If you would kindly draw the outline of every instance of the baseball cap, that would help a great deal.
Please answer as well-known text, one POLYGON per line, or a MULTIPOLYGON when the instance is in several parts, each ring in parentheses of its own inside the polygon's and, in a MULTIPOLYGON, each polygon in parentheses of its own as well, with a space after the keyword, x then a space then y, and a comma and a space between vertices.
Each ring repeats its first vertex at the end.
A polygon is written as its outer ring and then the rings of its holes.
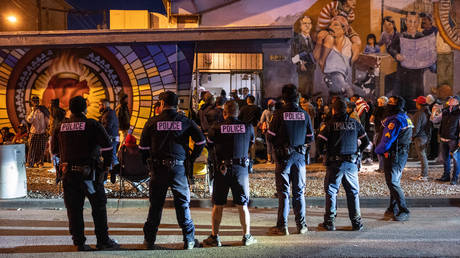
POLYGON ((419 104, 423 105, 426 104, 426 97, 424 96, 420 96, 415 99, 412 100, 419 104))

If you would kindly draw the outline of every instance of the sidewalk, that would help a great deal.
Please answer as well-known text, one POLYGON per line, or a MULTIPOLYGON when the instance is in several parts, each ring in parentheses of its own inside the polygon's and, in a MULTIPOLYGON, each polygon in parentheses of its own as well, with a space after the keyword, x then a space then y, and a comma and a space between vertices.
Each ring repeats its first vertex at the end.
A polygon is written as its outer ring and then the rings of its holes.
MULTIPOLYGON (((276 225, 277 209, 251 209, 251 232, 259 242, 247 248, 241 244, 242 235, 237 208, 228 208, 224 210, 220 234, 223 246, 197 248, 190 251, 182 250, 182 234, 177 222, 174 209, 168 208, 164 209, 156 243, 159 247, 155 250, 146 250, 143 246, 143 227, 149 208, 108 209, 109 232, 111 237, 117 240, 124 250, 114 251, 76 253, 68 230, 66 210, 12 210, 0 209, 0 257, 60 257, 200 257, 374 257, 458 257, 460 253, 460 208, 412 208, 410 220, 405 222, 386 221, 383 216, 384 208, 361 209, 364 226, 363 232, 352 231, 347 211, 343 206, 339 206, 335 232, 324 231, 317 225, 323 221, 324 208, 307 208, 306 218, 309 231, 306 235, 296 234, 296 227, 293 214, 289 215, 289 236, 273 236, 268 233, 270 227, 276 225)), ((193 208, 191 214, 196 228, 195 237, 201 242, 211 233, 211 209, 193 208)), ((96 243, 90 209, 84 209, 87 243, 93 247, 96 243)))

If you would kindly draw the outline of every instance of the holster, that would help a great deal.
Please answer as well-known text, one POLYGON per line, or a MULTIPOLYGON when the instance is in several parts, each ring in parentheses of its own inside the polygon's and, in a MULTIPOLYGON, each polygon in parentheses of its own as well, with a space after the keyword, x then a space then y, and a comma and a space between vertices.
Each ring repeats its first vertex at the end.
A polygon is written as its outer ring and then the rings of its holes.
POLYGON ((78 173, 84 181, 85 180, 91 180, 95 181, 96 177, 95 169, 88 165, 73 165, 66 162, 62 162, 59 166, 59 168, 62 172, 63 176, 64 177, 70 173, 78 173))

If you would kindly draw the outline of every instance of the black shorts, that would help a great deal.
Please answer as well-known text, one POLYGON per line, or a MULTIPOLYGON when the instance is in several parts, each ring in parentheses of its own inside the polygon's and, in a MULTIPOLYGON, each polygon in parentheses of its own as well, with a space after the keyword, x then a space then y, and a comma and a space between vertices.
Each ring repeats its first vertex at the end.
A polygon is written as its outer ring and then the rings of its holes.
POLYGON ((233 165, 231 170, 229 168, 225 176, 220 173, 220 171, 216 171, 214 179, 213 188, 213 192, 212 196, 213 204, 218 205, 226 205, 229 189, 233 190, 232 191, 233 199, 234 204, 239 205, 247 205, 249 201, 249 180, 248 169, 238 165, 233 165))

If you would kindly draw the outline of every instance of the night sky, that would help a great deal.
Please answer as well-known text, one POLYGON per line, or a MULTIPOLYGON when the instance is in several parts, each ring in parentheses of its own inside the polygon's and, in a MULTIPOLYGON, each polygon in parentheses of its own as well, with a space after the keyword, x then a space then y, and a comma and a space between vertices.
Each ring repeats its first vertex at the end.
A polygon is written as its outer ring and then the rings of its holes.
POLYGON ((103 12, 106 11, 107 15, 107 24, 109 24, 109 17, 108 10, 112 9, 123 10, 148 10, 151 12, 156 12, 165 14, 165 10, 161 0, 67 0, 67 2, 77 10, 83 11, 80 13, 69 13, 68 20, 68 29, 72 30, 87 29, 96 29, 98 24, 103 24, 103 12))

